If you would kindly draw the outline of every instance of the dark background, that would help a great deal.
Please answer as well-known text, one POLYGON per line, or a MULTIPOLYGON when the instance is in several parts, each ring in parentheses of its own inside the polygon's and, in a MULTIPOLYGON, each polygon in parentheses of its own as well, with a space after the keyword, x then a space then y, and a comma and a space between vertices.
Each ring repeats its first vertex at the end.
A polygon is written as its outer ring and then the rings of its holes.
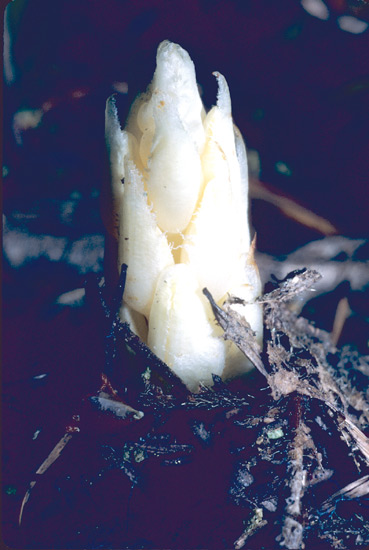
MULTIPOLYGON (((102 270, 103 229, 99 211, 99 192, 106 173, 104 145, 104 112, 106 98, 116 92, 122 123, 137 92, 145 90, 154 72, 156 47, 167 38, 187 49, 194 62, 205 105, 209 108, 216 100, 216 82, 211 73, 216 69, 226 76, 231 92, 234 118, 245 137, 247 146, 259 153, 261 166, 260 179, 330 221, 342 236, 368 237, 369 100, 369 30, 356 34, 340 29, 339 18, 347 14, 369 22, 369 9, 366 1, 326 0, 330 18, 322 20, 309 14, 297 0, 188 0, 184 1, 62 0, 16 0, 9 5, 5 35, 4 121, 3 132, 3 209, 6 219, 3 268, 3 511, 5 541, 11 545, 20 541, 16 525, 20 503, 33 473, 62 434, 68 420, 78 407, 81 396, 96 386, 104 360, 101 338, 87 305, 80 307, 75 301, 63 306, 57 299, 61 294, 83 286, 87 277, 102 270)), ((256 199, 251 208, 260 251, 281 256, 322 235, 286 218, 276 208, 256 199)))
MULTIPOLYGON (((363 20, 369 17, 366 2, 330 1, 330 18, 325 21, 309 15, 297 1, 232 1, 142 2, 106 1, 48 2, 40 0, 17 0, 11 4, 8 27, 12 38, 11 47, 13 81, 5 89, 5 140, 4 163, 9 170, 3 185, 6 215, 17 200, 26 204, 48 198, 64 199, 77 190, 87 199, 93 190, 100 190, 103 171, 103 114, 106 97, 117 90, 113 83, 128 83, 128 94, 119 93, 122 121, 135 94, 145 89, 152 76, 157 45, 164 38, 180 43, 190 54, 195 63, 198 80, 203 89, 205 104, 209 107, 215 102, 216 86, 212 71, 219 70, 227 77, 232 96, 234 118, 246 138, 248 146, 258 151, 261 157, 262 179, 293 195, 315 211, 327 217, 345 235, 363 235, 367 230, 368 196, 367 189, 368 155, 369 31, 357 35, 340 30, 337 20, 343 14, 356 14, 363 20), (27 109, 45 109, 41 123, 34 131, 23 133, 22 146, 17 146, 11 132, 13 116, 18 110, 27 109), (290 175, 278 174, 276 162, 283 162, 288 166, 290 175)), ((255 217, 261 249, 273 249, 262 223, 255 217)), ((92 211, 90 231, 98 228, 98 223, 92 211)), ((55 232, 50 220, 49 233, 55 232)))

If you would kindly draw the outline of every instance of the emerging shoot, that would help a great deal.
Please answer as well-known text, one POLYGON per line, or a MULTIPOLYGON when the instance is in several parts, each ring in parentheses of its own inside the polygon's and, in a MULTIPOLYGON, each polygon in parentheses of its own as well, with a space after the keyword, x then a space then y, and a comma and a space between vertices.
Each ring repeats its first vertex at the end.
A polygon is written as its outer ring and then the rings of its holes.
POLYGON ((120 313, 121 318, 186 384, 191 391, 198 391, 199 381, 211 386, 213 373, 227 379, 247 371, 253 366, 233 343, 224 340, 202 289, 206 286, 220 307, 230 294, 245 301, 232 306, 250 325, 260 343, 262 336, 262 306, 254 302, 261 292, 261 283, 250 238, 248 219, 248 176, 246 150, 242 137, 232 120, 230 95, 226 79, 219 73, 214 73, 218 83, 217 104, 206 114, 198 91, 194 66, 187 52, 176 44, 165 41, 158 46, 156 71, 147 92, 137 98, 131 108, 125 130, 121 131, 114 99, 108 98, 106 110, 106 138, 111 167, 112 215, 118 241, 117 261, 118 269, 124 263, 128 265, 126 285, 120 313))

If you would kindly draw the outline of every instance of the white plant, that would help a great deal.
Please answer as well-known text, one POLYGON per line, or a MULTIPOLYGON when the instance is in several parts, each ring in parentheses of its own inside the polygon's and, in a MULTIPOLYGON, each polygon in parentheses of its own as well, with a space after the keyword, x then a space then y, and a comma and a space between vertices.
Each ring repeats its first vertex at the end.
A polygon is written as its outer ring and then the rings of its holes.
POLYGON ((218 82, 217 104, 206 114, 197 87, 194 65, 187 52, 176 44, 164 40, 158 47, 157 64, 152 82, 147 91, 136 99, 131 109, 125 130, 121 131, 114 99, 109 97, 106 110, 106 138, 111 167, 114 222, 119 230, 117 265, 128 264, 126 284, 120 316, 131 328, 186 384, 191 391, 197 391, 200 381, 211 386, 213 373, 227 379, 251 369, 251 364, 233 343, 224 340, 202 289, 206 286, 220 306, 230 294, 242 298, 246 303, 233 306, 248 322, 261 342, 262 336, 262 308, 255 301, 262 289, 251 243, 248 219, 248 176, 246 150, 241 134, 232 122, 230 94, 226 80, 220 73, 214 73, 218 82))

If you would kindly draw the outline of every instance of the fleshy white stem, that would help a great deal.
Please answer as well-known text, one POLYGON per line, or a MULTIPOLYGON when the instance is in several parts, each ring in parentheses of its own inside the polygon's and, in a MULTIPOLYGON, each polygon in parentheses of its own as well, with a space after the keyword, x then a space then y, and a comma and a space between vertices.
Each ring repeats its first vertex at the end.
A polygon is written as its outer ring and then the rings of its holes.
POLYGON ((192 391, 197 391, 200 382, 212 384, 212 373, 228 378, 251 369, 250 363, 232 343, 224 341, 202 289, 207 287, 220 306, 230 293, 246 301, 233 306, 249 323, 260 341, 262 337, 262 308, 254 302, 261 292, 260 277, 254 259, 254 247, 251 243, 248 219, 248 178, 246 150, 240 132, 233 124, 229 89, 224 76, 217 72, 218 92, 216 105, 206 114, 198 91, 194 66, 187 52, 178 45, 165 40, 158 46, 156 71, 147 92, 138 97, 132 106, 125 130, 121 131, 114 99, 108 98, 106 112, 106 138, 111 167, 112 218, 118 242, 117 265, 128 264, 128 269, 121 316, 164 362, 178 374, 192 391))

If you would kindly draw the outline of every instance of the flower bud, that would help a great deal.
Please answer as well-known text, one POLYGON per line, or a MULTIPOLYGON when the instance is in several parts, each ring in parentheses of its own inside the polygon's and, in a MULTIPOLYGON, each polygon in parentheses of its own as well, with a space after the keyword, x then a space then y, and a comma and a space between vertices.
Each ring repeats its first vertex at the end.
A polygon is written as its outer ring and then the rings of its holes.
POLYGON ((212 385, 212 373, 228 378, 247 371, 253 366, 232 342, 225 342, 202 290, 206 286, 220 307, 230 293, 245 301, 233 306, 249 323, 260 342, 262 338, 262 308, 255 301, 262 291, 248 224, 248 178, 246 150, 239 130, 234 126, 231 113, 231 99, 225 78, 219 73, 214 73, 218 81, 217 104, 206 115, 197 87, 194 66, 187 52, 177 45, 165 40, 158 46, 157 65, 152 82, 146 93, 138 97, 132 106, 125 130, 121 131, 113 98, 108 99, 106 111, 106 139, 110 159, 112 179, 111 186, 114 224, 117 228, 118 250, 117 265, 128 264, 126 284, 120 316, 187 385, 191 391, 197 391, 200 382, 212 385))

